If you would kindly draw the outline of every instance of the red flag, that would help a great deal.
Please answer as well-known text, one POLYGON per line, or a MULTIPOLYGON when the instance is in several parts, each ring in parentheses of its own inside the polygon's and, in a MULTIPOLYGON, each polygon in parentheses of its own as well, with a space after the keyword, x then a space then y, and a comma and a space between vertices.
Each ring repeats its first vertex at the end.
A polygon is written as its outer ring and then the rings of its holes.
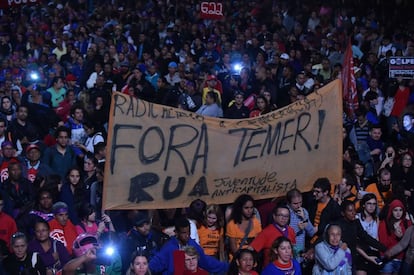
POLYGON ((352 49, 352 45, 349 39, 345 53, 344 62, 342 71, 341 76, 343 87, 343 99, 345 103, 345 111, 349 118, 354 118, 354 114, 357 109, 359 105, 357 92, 356 85, 356 81, 354 73, 354 65, 352 49))

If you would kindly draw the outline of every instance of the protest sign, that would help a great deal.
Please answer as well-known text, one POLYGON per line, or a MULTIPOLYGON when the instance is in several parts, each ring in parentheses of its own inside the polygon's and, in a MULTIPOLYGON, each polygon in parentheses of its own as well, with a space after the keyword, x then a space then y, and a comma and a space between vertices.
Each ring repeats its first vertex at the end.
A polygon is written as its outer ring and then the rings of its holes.
POLYGON ((250 194, 256 199, 272 198, 285 195, 288 190, 296 187, 303 191, 311 190, 314 180, 320 177, 327 177, 334 183, 339 183, 342 173, 342 93, 340 80, 335 80, 304 99, 265 115, 249 119, 232 120, 204 117, 197 114, 170 107, 154 104, 120 93, 114 93, 111 106, 105 175, 103 204, 105 209, 148 209, 186 207, 197 197, 208 203, 230 203, 241 194, 250 194))
POLYGON ((400 77, 404 79, 413 79, 414 77, 414 57, 403 57, 399 56, 401 57, 390 57, 389 60, 389 77, 391 78, 395 78, 400 77))
POLYGON ((200 18, 204 19, 208 19, 215 20, 222 19, 224 18, 223 9, 223 4, 219 2, 209 1, 210 2, 204 1, 200 3, 200 18))
POLYGON ((37 4, 41 1, 35 0, 0 0, 0 8, 3 9, 19 7, 24 5, 28 5, 37 4))

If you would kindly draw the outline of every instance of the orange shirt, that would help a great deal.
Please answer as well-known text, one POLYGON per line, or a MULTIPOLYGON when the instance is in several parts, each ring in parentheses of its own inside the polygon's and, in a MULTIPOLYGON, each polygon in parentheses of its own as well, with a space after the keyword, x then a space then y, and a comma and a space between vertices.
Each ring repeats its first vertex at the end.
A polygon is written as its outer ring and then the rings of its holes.
MULTIPOLYGON (((236 242, 236 246, 239 247, 242 240, 245 234, 245 232, 241 230, 240 229, 238 224, 237 224, 232 220, 231 220, 227 223, 226 230, 226 235, 230 238, 234 238, 236 242)), ((252 222, 252 227, 248 235, 247 241, 245 243, 242 248, 247 248, 247 247, 250 243, 262 230, 260 221, 254 216, 253 215, 252 222)))
MULTIPOLYGON (((319 226, 321 214, 323 210, 324 210, 327 205, 329 201, 328 201, 325 203, 318 202, 317 205, 317 210, 315 216, 314 223, 314 227, 318 227, 319 226)), ((312 245, 318 238, 318 236, 316 235, 314 235, 310 242, 311 242, 312 245)))
POLYGON ((328 202, 324 203, 318 202, 317 205, 317 210, 315 216, 314 222, 314 226, 317 227, 319 225, 320 221, 320 217, 322 212, 325 208, 327 206, 328 202))
POLYGON ((384 199, 388 201, 392 196, 392 187, 391 185, 389 191, 385 192, 382 192, 382 197, 377 187, 377 184, 375 183, 371 183, 373 184, 368 185, 365 190, 367 192, 372 193, 376 196, 377 200, 378 207, 380 210, 384 207, 385 203, 384 199))
POLYGON ((212 230, 207 227, 203 225, 197 230, 198 232, 200 242, 200 246, 204 249, 204 253, 207 255, 213 256, 217 256, 219 251, 219 249, 220 239, 224 237, 224 232, 223 228, 219 230, 218 229, 214 230, 212 230))

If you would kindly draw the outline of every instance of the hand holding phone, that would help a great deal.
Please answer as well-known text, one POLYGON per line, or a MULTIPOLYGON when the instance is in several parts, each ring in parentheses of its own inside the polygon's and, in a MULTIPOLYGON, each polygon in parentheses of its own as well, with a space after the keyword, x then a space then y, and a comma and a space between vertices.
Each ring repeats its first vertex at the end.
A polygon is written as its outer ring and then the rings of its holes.
POLYGON ((375 258, 375 263, 376 261, 377 265, 382 265, 383 263, 382 259, 380 258, 375 258))
POLYGON ((304 212, 302 207, 300 207, 296 212, 297 215, 303 219, 304 219, 304 212))

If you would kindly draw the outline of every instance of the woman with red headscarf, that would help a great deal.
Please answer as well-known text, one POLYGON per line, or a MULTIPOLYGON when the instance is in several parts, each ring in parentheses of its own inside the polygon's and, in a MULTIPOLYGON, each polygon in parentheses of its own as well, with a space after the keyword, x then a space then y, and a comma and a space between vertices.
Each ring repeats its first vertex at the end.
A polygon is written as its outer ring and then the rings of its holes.
MULTIPOLYGON (((400 200, 396 199, 389 204, 387 211, 385 219, 380 222, 379 227, 379 241, 383 244, 389 249, 395 245, 400 241, 404 234, 407 228, 411 225, 411 221, 406 219, 406 210, 404 204, 400 200)), ((390 261, 386 262, 380 271, 380 274, 384 275, 393 274, 398 274, 401 266, 401 263, 404 257, 404 252, 400 252, 400 253, 394 256, 390 261)))

